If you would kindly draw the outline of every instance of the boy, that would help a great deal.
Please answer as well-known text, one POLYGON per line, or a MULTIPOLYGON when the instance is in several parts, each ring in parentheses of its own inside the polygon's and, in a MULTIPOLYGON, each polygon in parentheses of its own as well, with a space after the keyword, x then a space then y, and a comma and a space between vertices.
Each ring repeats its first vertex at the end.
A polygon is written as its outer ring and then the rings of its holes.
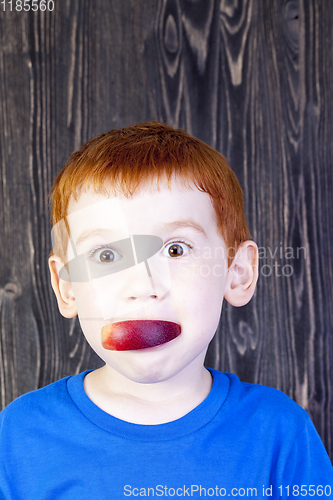
POLYGON ((52 286, 62 315, 71 318, 78 315, 85 338, 105 363, 102 368, 66 378, 19 398, 1 412, 0 491, 3 499, 116 499, 140 496, 198 497, 249 496, 277 498, 291 496, 332 497, 333 470, 323 446, 306 412, 281 392, 273 389, 240 382, 237 376, 203 368, 206 350, 218 326, 223 298, 236 307, 245 305, 254 294, 258 273, 257 246, 250 238, 244 215, 242 191, 226 160, 212 148, 182 131, 157 123, 148 123, 110 132, 90 141, 71 157, 56 179, 52 191, 54 248, 49 260, 52 286))

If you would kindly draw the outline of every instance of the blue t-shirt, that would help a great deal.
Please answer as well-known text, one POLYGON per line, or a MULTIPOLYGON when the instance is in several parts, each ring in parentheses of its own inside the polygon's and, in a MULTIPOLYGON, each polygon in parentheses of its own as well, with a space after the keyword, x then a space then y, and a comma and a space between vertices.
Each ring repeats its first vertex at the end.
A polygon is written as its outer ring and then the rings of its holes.
POLYGON ((89 399, 84 390, 83 379, 87 372, 71 377, 67 377, 44 388, 21 396, 0 413, 0 498, 20 500, 81 500, 118 499, 139 497, 212 498, 230 497, 283 498, 317 498, 324 499, 333 497, 333 469, 323 445, 307 413, 283 393, 272 388, 240 382, 236 376, 212 370, 213 382, 211 392, 201 404, 182 418, 160 425, 141 425, 125 422, 104 412, 89 399))

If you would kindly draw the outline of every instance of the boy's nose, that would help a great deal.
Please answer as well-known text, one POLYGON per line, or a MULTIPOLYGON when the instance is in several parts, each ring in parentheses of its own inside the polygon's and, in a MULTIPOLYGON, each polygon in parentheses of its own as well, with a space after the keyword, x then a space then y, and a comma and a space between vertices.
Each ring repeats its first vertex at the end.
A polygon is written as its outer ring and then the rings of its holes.
POLYGON ((159 276, 154 266, 148 266, 148 262, 144 263, 138 264, 127 271, 128 275, 123 284, 123 289, 121 294, 123 299, 129 302, 141 302, 160 299, 164 297, 168 289, 167 282, 168 280, 164 279, 159 272, 159 276))

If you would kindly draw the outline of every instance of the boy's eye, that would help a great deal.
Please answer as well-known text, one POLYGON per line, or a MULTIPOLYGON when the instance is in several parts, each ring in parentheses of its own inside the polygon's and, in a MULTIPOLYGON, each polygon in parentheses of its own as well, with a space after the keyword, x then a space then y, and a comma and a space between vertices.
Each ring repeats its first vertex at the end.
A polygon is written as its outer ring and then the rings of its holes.
POLYGON ((93 251, 90 255, 91 259, 99 263, 109 263, 114 262, 120 259, 122 257, 121 256, 116 250, 108 248, 103 247, 93 251))
POLYGON ((191 251, 192 247, 184 242, 172 242, 164 247, 163 252, 162 250, 162 255, 174 258, 180 257, 184 255, 185 255, 191 251))

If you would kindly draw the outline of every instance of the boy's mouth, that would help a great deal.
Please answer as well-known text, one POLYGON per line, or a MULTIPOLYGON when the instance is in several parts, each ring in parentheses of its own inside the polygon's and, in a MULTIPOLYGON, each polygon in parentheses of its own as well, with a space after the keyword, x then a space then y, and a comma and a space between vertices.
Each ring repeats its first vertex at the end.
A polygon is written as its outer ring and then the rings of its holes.
POLYGON ((119 351, 144 349, 164 344, 174 339, 179 336, 181 332, 181 328, 179 324, 170 321, 156 320, 129 320, 125 321, 117 322, 103 327, 101 331, 101 339, 102 345, 105 349, 119 351))

